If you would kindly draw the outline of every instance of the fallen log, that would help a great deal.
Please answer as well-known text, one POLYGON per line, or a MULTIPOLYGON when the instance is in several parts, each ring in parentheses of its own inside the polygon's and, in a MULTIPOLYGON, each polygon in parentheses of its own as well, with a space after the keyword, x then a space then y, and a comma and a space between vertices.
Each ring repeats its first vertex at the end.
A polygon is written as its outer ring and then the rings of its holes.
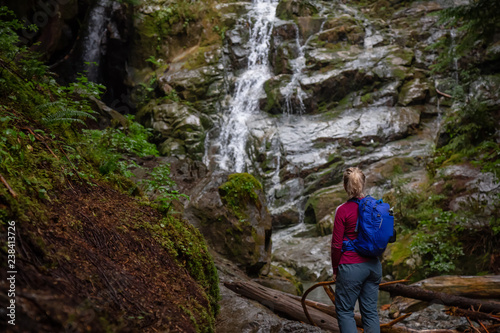
POLYGON ((427 290, 442 292, 459 296, 463 296, 473 298, 493 299, 497 298, 500 299, 500 275, 486 275, 484 276, 438 276, 422 280, 411 285, 412 286, 417 286, 427 290))
MULTIPOLYGON (((262 286, 254 282, 246 281, 241 281, 237 282, 225 282, 224 285, 229 289, 245 297, 255 300, 279 314, 290 319, 299 321, 309 323, 301 305, 301 297, 289 294, 262 286)), ((335 309, 334 305, 327 305, 322 303, 309 300, 305 300, 310 317, 318 327, 335 332, 340 332, 338 326, 335 309)), ((459 333, 458 331, 447 329, 427 330, 419 331, 421 330, 410 329, 400 325, 387 326, 381 325, 381 333, 459 333)), ((355 313, 355 318, 358 326, 361 326, 361 316, 355 313)), ((362 329, 358 329, 360 333, 362 329)))
MULTIPOLYGON (((269 288, 260 285, 254 282, 225 282, 224 285, 229 289, 245 297, 255 300, 277 313, 291 319, 308 323, 309 322, 303 310, 300 300, 295 299, 292 295, 269 288)), ((308 310, 310 316, 316 324, 320 328, 334 332, 340 332, 337 321, 333 316, 321 311, 311 306, 308 310)))
POLYGON ((475 309, 485 313, 500 313, 500 303, 496 303, 459 296, 453 295, 446 293, 434 291, 426 290, 420 287, 412 286, 408 286, 401 284, 393 284, 391 285, 381 285, 379 289, 388 292, 393 296, 397 295, 429 302, 438 303, 449 306, 455 306, 463 309, 467 309, 474 307, 475 309))

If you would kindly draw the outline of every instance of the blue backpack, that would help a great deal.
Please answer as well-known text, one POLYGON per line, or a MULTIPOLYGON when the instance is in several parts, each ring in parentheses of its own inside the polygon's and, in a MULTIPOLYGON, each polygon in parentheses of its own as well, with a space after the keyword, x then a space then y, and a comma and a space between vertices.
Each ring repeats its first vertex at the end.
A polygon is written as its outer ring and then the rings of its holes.
POLYGON ((343 243, 342 252, 349 250, 354 251, 363 256, 368 257, 376 257, 382 254, 386 248, 389 242, 394 242, 396 235, 394 228, 394 218, 392 210, 388 203, 384 203, 381 198, 379 201, 369 195, 362 199, 352 199, 348 200, 358 204, 358 218, 356 226, 357 238, 353 240, 348 239, 344 239, 343 243))

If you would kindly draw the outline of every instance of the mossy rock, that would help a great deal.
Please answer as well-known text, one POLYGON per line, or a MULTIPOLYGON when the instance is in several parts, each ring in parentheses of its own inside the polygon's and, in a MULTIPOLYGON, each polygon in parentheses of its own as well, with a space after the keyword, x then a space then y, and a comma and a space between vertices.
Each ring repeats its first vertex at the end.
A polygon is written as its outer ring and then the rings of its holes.
POLYGON ((398 100, 398 104, 405 106, 419 104, 423 104, 428 96, 429 95, 430 87, 429 83, 426 80, 417 78, 404 84, 401 89, 398 100))
POLYGON ((214 65, 218 63, 221 56, 221 52, 220 45, 209 45, 211 46, 196 47, 196 51, 194 51, 192 55, 189 56, 183 66, 184 69, 191 70, 200 68, 209 65, 214 65))
POLYGON ((326 22, 323 27, 323 31, 318 36, 319 41, 323 41, 329 43, 347 42, 350 44, 361 44, 364 40, 364 29, 352 16, 346 15, 342 15, 342 16, 330 19, 326 22))
POLYGON ((315 173, 310 174, 304 179, 306 186, 305 193, 310 194, 320 189, 335 185, 340 183, 342 179, 343 171, 345 165, 344 161, 337 157, 332 159, 330 163, 329 161, 325 167, 325 168, 315 173))
POLYGON ((368 177, 367 178, 367 186, 369 187, 373 185, 379 185, 384 183, 388 180, 401 175, 407 174, 415 170, 419 167, 418 161, 413 158, 409 157, 396 157, 387 159, 375 164, 368 177))
POLYGON ((403 235, 398 235, 396 242, 389 244, 383 255, 382 263, 384 274, 390 274, 395 280, 407 278, 413 272, 420 262, 419 258, 413 257, 410 246, 413 239, 411 232, 403 235))
POLYGON ((347 195, 344 190, 342 185, 338 185, 328 188, 319 190, 312 194, 308 199, 305 206, 305 212, 304 223, 315 224, 334 212, 336 207, 347 200, 347 195))
POLYGON ((253 176, 247 173, 236 173, 228 176, 228 181, 219 187, 219 192, 221 199, 233 212, 236 216, 242 219, 246 217, 242 209, 249 203, 255 204, 257 206, 261 206, 257 191, 262 190, 262 184, 253 176))
POLYGON ((283 106, 285 102, 285 98, 280 90, 290 81, 291 76, 283 74, 275 77, 265 82, 264 86, 264 90, 266 93, 266 98, 260 101, 260 106, 263 111, 273 114, 279 114, 283 112, 283 106))
POLYGON ((222 174, 210 176, 202 180, 195 186, 190 194, 191 199, 185 212, 186 218, 200 229, 214 250, 234 262, 251 275, 256 275, 270 264, 271 252, 271 244, 272 222, 267 208, 262 186, 255 177, 247 173, 226 175, 222 174))
POLYGON ((209 117, 199 112, 195 109, 182 103, 164 99, 157 99, 151 101, 138 112, 137 119, 146 127, 153 128, 156 134, 156 139, 159 143, 159 151, 161 155, 166 156, 191 157, 197 160, 201 159, 204 151, 199 148, 204 146, 204 141, 206 136, 206 132, 211 126, 211 121, 209 117))
POLYGON ((298 296, 302 296, 304 289, 302 283, 297 277, 291 274, 283 268, 275 265, 271 265, 269 273, 265 276, 261 276, 257 279, 255 281, 264 286, 277 290, 290 294, 298 296))
POLYGON ((281 0, 276 9, 276 17, 277 17, 283 20, 293 20, 299 17, 304 17, 313 16, 318 14, 318 9, 313 5, 311 1, 307 0, 303 1, 295 0, 281 0))

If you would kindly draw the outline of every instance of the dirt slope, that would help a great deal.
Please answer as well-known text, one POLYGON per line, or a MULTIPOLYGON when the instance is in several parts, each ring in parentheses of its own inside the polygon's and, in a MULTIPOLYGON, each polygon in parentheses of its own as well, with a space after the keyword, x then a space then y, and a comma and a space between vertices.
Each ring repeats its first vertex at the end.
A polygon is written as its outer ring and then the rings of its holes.
MULTIPOLYGON (((101 332, 105 331, 122 332, 182 332, 209 331, 213 324, 213 316, 206 291, 189 274, 179 261, 167 237, 162 245, 158 236, 152 237, 152 229, 146 226, 165 223, 158 211, 140 204, 134 199, 107 186, 73 182, 56 191, 55 199, 45 202, 47 219, 36 219, 37 212, 27 212, 31 222, 16 224, 17 275, 16 280, 16 326, 7 325, 7 315, 2 314, 0 321, 0 330, 10 332, 101 332)), ((7 270, 2 262, 0 274, 0 299, 2 308, 6 309, 8 285, 6 278, 7 270)), ((190 226, 177 220, 171 227, 191 230, 190 226)), ((5 228, 2 224, 2 238, 6 237, 5 228)), ((1 250, 2 257, 6 258, 5 248, 1 250)))

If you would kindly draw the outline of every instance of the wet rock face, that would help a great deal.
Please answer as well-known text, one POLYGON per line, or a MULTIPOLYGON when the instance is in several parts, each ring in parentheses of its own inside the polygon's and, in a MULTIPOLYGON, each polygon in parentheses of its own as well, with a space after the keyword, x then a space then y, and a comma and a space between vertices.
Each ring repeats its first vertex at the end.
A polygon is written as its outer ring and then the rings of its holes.
MULTIPOLYGON (((268 212, 266 202, 262 191, 258 189, 249 190, 254 194, 254 199, 240 201, 238 205, 226 198, 226 194, 236 195, 234 191, 228 188, 230 180, 226 174, 212 174, 198 183, 190 192, 191 199, 185 211, 185 215, 188 220, 201 230, 203 234, 214 250, 236 263, 252 276, 261 272, 265 273, 270 264, 271 248, 271 217, 268 212)), ((238 177, 238 174, 234 174, 229 177, 238 177)), ((244 182, 242 186, 247 186, 248 182, 244 182)), ((246 191, 245 188, 237 191, 246 191)))
POLYGON ((149 104, 142 108, 137 115, 137 119, 147 127, 153 128, 157 134, 157 141, 159 141, 159 151, 161 155, 183 157, 189 156, 195 159, 201 159, 203 153, 205 133, 211 123, 210 119, 205 115, 198 112, 197 110, 180 103, 157 100, 153 100, 149 104))
MULTIPOLYGON (((465 209, 476 214, 478 218, 472 222, 472 227, 480 225, 482 219, 489 220, 489 217, 497 211, 499 206, 497 198, 500 193, 500 184, 495 176, 491 172, 483 173, 476 168, 466 164, 448 166, 441 170, 438 175, 443 184, 449 184, 448 187, 451 187, 450 199, 449 207, 451 211, 457 211, 465 209)), ((439 186, 436 190, 441 190, 446 191, 444 186, 439 186)))
POLYGON ((277 17, 283 20, 292 20, 298 17, 309 17, 314 15, 318 13, 318 10, 313 1, 285 0, 279 2, 279 4, 276 10, 276 17, 277 17))
MULTIPOLYGON (((319 237, 307 237, 306 234, 301 237, 291 237, 278 243, 273 245, 273 261, 284 267, 295 276, 306 281, 324 281, 332 277, 332 270, 330 260, 330 247, 331 237, 330 235, 319 237)), ((314 230, 314 227, 309 228, 314 230)))
MULTIPOLYGON (((438 84, 428 67, 436 62, 436 54, 426 48, 444 35, 443 29, 436 23, 437 16, 426 15, 440 9, 443 2, 413 2, 399 11, 381 9, 390 2, 381 0, 360 8, 348 2, 283 0, 275 4, 276 14, 270 15, 270 4, 251 2, 218 4, 224 22, 230 22, 222 46, 206 49, 192 40, 179 39, 187 48, 177 50, 169 64, 148 73, 145 77, 158 76, 157 97, 177 95, 180 101, 166 107, 159 101, 145 107, 143 119, 159 132, 162 154, 203 160, 211 170, 228 169, 244 164, 242 169, 256 176, 263 184, 276 238, 292 229, 305 238, 302 244, 281 244, 276 249, 276 261, 311 279, 320 279, 329 263, 314 266, 313 261, 328 255, 329 247, 318 249, 306 244, 320 242, 316 235, 328 235, 331 231, 334 208, 344 200, 341 181, 343 168, 355 165, 365 170, 369 180, 369 194, 380 196, 390 190, 396 172, 413 190, 426 181, 425 162, 435 145, 444 103, 438 108, 434 85, 438 84), (246 114, 233 117, 234 100, 241 101, 240 110, 255 102, 257 107, 246 114), (301 247, 300 251, 316 251, 317 255, 294 263, 289 255, 302 256, 294 247, 301 247), (251 88, 248 96, 235 98, 236 92, 261 79, 262 86, 251 88), (231 161, 233 150, 220 148, 237 146, 245 155, 243 159, 231 161), (268 67, 257 73, 246 70, 252 59, 257 66, 268 67), (265 57, 255 62, 254 49, 265 48, 265 57), (226 131, 223 124, 240 123, 237 131, 226 131), (259 45, 257 36, 271 36, 268 42, 259 45), (252 32, 253 25, 268 26, 257 33, 252 32), (302 221, 307 222, 307 231, 302 230, 302 221), (254 75, 248 81, 238 79, 254 75)), ((251 236, 254 226, 248 226, 228 210, 217 189, 225 180, 212 183, 205 179, 200 184, 187 211, 215 244, 217 239, 223 239, 217 250, 232 258, 245 257, 240 266, 259 267, 247 249, 245 255, 235 255, 228 244, 238 243, 243 234, 251 236), (227 229, 236 229, 236 237, 215 226, 218 222, 227 229)), ((486 77, 472 84, 473 92, 486 98, 493 104, 498 102, 497 77, 486 77)), ((266 220, 257 207, 249 208, 254 221, 266 220)), ((496 52, 493 47, 488 52, 494 58, 496 52)))
POLYGON ((363 27, 359 23, 355 21, 353 17, 347 14, 345 14, 339 17, 332 18, 326 21, 323 26, 323 30, 318 36, 318 40, 323 42, 335 44, 344 41, 351 45, 362 44, 364 40, 365 36, 365 31, 363 27))

